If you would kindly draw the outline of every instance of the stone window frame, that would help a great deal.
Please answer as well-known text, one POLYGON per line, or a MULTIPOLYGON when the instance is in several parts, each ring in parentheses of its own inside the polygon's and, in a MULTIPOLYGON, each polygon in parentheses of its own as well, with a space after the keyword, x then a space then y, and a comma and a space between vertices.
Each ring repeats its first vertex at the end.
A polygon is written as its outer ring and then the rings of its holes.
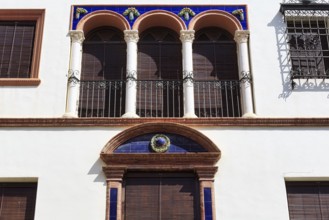
POLYGON ((0 78, 0 86, 35 86, 39 85, 41 81, 39 78, 39 70, 41 50, 43 32, 44 24, 45 13, 45 9, 0 9, 0 21, 36 21, 35 31, 35 35, 33 44, 33 48, 31 64, 30 78, 0 78))
POLYGON ((201 133, 191 128, 182 125, 171 123, 146 123, 144 124, 135 126, 123 131, 117 135, 110 141, 106 145, 103 149, 100 156, 104 163, 103 170, 106 177, 107 184, 106 205, 106 219, 110 219, 122 220, 124 215, 123 204, 123 189, 122 185, 124 177, 127 172, 194 172, 199 181, 200 201, 200 220, 211 219, 216 220, 215 210, 214 177, 218 169, 216 165, 221 156, 221 152, 213 142, 201 133), (198 143, 207 150, 207 152, 189 153, 180 154, 178 153, 131 153, 127 154, 121 153, 113 153, 115 149, 128 140, 134 137, 154 132, 159 133, 170 133, 185 136, 198 143), (211 188, 211 208, 212 218, 206 217, 205 208, 205 201, 204 196, 205 188, 211 188), (116 207, 116 218, 110 215, 111 205, 113 201, 109 201, 111 197, 110 193, 112 189, 117 189, 117 201, 114 203, 116 207))

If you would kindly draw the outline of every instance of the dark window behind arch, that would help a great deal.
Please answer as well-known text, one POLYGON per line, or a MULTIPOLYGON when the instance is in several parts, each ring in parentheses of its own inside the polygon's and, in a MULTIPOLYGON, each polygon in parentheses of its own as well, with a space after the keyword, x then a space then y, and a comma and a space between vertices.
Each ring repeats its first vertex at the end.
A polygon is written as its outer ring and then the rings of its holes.
POLYGON ((217 27, 207 27, 196 32, 193 44, 193 71, 195 82, 195 101, 196 113, 198 117, 237 117, 241 116, 240 109, 238 65, 237 59, 236 44, 231 34, 225 30, 217 27))
POLYGON ((126 44, 123 36, 123 32, 111 27, 102 27, 94 30, 87 34, 86 38, 83 44, 83 50, 81 76, 80 100, 79 111, 80 117, 119 117, 124 113, 125 97, 125 86, 126 64, 126 44))
POLYGON ((137 106, 137 114, 143 117, 181 117, 183 114, 182 108, 183 104, 182 83, 182 66, 181 43, 178 34, 167 28, 161 27, 155 27, 147 30, 142 33, 138 44, 138 83, 137 106))

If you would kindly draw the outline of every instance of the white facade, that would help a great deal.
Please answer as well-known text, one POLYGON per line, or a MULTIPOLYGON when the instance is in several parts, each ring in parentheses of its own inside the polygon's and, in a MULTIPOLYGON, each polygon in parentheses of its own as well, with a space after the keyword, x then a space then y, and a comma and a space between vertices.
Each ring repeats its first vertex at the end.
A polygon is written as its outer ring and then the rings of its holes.
MULTIPOLYGON (((230 120, 193 118, 194 119, 148 119, 144 122, 179 123, 196 130, 210 139, 220 149, 221 157, 217 164, 218 170, 214 178, 215 213, 216 219, 225 220, 288 220, 289 216, 285 180, 329 180, 329 167, 327 139, 329 132, 329 90, 327 84, 329 79, 320 79, 300 80, 302 86, 291 89, 287 54, 281 50, 289 46, 284 42, 282 29, 285 25, 282 13, 279 12, 281 0, 264 1, 254 0, 216 1, 206 0, 201 3, 207 5, 247 5, 247 12, 249 37, 246 44, 239 47, 249 58, 249 62, 239 57, 240 71, 250 71, 252 75, 252 83, 245 95, 249 100, 246 113, 252 118, 239 118, 230 120), (205 120, 204 124, 198 121, 205 120)), ((109 5, 110 3, 97 0, 91 2, 83 0, 77 1, 28 1, 18 0, 6 1, 0 0, 2 9, 45 9, 45 16, 39 72, 40 86, 0 86, 0 182, 13 182, 38 181, 35 220, 107 219, 107 183, 102 167, 104 163, 100 157, 101 150, 113 137, 138 124, 144 119, 124 119, 120 124, 117 119, 96 119, 86 121, 82 118, 65 118, 74 112, 74 106, 67 106, 67 95, 75 92, 68 90, 68 70, 74 68, 80 68, 72 58, 70 31, 72 9, 73 5, 109 5), (55 124, 46 124, 48 119, 55 124), (102 124, 96 121, 103 120, 102 124)), ((201 1, 172 1, 164 2, 168 5, 196 5, 201 1)), ((133 5, 154 5, 154 1, 140 0, 133 5)), ((119 0, 112 4, 130 6, 131 1, 119 0)), ((136 116, 132 110, 135 105, 126 105, 129 114, 136 116)), ((136 68, 134 61, 130 61, 130 67, 136 68)), ((192 64, 186 64, 185 68, 189 70, 192 64)), ((134 90, 127 91, 134 95, 134 90)), ((129 48, 135 50, 134 45, 129 48)))

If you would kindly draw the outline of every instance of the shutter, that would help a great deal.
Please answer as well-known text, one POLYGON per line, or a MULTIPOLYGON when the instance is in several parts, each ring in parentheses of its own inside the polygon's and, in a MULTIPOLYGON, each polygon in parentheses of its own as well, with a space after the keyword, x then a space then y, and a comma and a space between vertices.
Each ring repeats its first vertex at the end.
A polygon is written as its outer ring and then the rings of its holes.
POLYGON ((34 213, 36 197, 36 191, 37 183, 16 184, 18 183, 4 183, 0 185, 0 208, 1 206, 0 213, 0 219, 7 220, 34 220, 34 213))
POLYGON ((30 70, 33 52, 34 35, 36 22, 16 21, 2 21, 0 24, 0 77, 5 78, 30 78, 30 70))
POLYGON ((182 85, 181 81, 182 77, 182 69, 181 44, 175 41, 174 37, 170 38, 170 33, 166 37, 171 41, 161 41, 151 38, 149 34, 159 35, 156 30, 150 30, 148 35, 142 39, 138 46, 138 80, 148 80, 148 82, 142 82, 138 84, 137 112, 142 113, 141 115, 146 115, 154 117, 181 117, 183 114, 183 104, 182 85))
POLYGON ((105 28, 101 28, 88 35, 86 40, 83 45, 82 68, 81 74, 80 99, 79 108, 81 117, 88 117, 92 116, 101 117, 119 117, 124 113, 125 105, 125 89, 126 67, 126 45, 122 40, 123 37, 122 32, 114 29, 105 28))
POLYGON ((329 205, 329 195, 328 197, 329 189, 329 182, 287 182, 286 184, 288 200, 290 220, 311 220, 309 219, 318 220, 325 220, 329 219, 329 211, 328 213, 329 205))
POLYGON ((194 76, 195 80, 238 80, 238 67, 237 62, 236 47, 235 43, 227 42, 198 42, 196 41, 193 45, 193 56, 194 76))
POLYGON ((159 218, 159 188, 158 179, 154 178, 127 178, 125 188, 125 220, 155 220, 159 218))
POLYGON ((171 174, 149 173, 147 174, 135 175, 128 175, 125 181, 125 220, 161 220, 178 220, 182 219, 187 220, 194 220, 199 219, 198 204, 199 199, 198 194, 198 188, 196 178, 189 174, 171 174))

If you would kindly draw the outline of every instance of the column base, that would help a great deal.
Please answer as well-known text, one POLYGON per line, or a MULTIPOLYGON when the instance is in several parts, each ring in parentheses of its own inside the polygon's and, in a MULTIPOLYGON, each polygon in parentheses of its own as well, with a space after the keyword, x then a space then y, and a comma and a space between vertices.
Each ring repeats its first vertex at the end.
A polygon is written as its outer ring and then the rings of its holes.
POLYGON ((141 117, 136 114, 137 113, 130 112, 128 112, 126 113, 120 117, 124 118, 139 118, 141 117))
POLYGON ((78 118, 78 115, 71 113, 66 113, 61 117, 66 118, 78 118))
POLYGON ((256 114, 252 113, 246 113, 241 116, 244 118, 255 118, 258 116, 256 114))
POLYGON ((183 117, 184 118, 199 118, 193 113, 185 113, 183 117))

